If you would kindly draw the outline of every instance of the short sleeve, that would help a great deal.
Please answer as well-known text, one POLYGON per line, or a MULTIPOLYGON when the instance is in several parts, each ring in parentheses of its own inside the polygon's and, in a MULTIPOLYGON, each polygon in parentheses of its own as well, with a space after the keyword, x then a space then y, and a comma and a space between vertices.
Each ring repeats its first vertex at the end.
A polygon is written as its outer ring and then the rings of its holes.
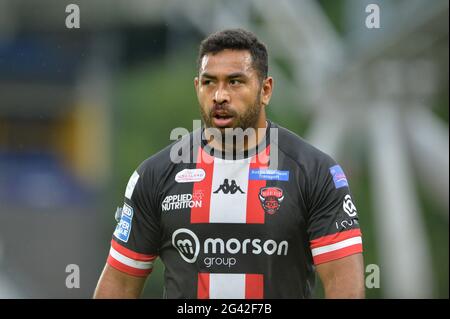
POLYGON ((157 205, 155 204, 154 195, 156 186, 153 182, 153 177, 150 169, 146 168, 143 164, 132 174, 126 187, 124 203, 120 213, 117 217, 118 221, 116 228, 112 237, 110 252, 107 262, 113 267, 123 272, 136 276, 146 276, 151 273, 153 266, 153 261, 157 258, 160 244, 160 221, 158 215, 157 205))
POLYGON ((353 202, 350 191, 349 185, 343 169, 333 160, 329 157, 320 161, 310 178, 310 198, 308 208, 308 233, 313 261, 315 265, 327 262, 348 256, 363 251, 362 244, 362 237, 359 225, 357 209, 353 202))

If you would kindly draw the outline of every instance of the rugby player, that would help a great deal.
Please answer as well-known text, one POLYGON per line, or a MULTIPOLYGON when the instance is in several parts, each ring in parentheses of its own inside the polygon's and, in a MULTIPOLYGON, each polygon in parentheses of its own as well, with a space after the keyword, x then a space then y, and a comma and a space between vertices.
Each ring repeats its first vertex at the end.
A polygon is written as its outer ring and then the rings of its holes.
POLYGON ((353 203, 347 179, 341 167, 329 156, 285 128, 267 119, 266 110, 272 95, 274 80, 268 74, 268 56, 266 46, 252 33, 242 29, 229 29, 208 36, 200 45, 198 60, 198 74, 194 80, 203 126, 145 160, 133 173, 126 188, 124 202, 112 240, 108 259, 94 294, 95 298, 139 298, 156 258, 161 258, 164 268, 165 298, 310 298, 313 292, 316 272, 323 283, 325 298, 364 298, 364 272, 361 235, 356 207, 353 203), (239 135, 229 139, 230 131, 246 132, 242 144, 237 143, 239 135), (189 160, 180 160, 177 156, 180 150, 187 150, 189 160))

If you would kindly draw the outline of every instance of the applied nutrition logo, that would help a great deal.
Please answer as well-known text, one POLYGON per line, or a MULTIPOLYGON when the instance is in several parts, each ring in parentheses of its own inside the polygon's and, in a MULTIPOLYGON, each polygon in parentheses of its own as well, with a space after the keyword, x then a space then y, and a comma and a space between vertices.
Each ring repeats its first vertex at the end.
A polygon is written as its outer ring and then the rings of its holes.
POLYGON ((175 210, 179 210, 189 208, 202 208, 202 199, 205 193, 201 190, 197 190, 192 194, 189 193, 169 195, 165 197, 161 205, 163 212, 169 212, 175 210))

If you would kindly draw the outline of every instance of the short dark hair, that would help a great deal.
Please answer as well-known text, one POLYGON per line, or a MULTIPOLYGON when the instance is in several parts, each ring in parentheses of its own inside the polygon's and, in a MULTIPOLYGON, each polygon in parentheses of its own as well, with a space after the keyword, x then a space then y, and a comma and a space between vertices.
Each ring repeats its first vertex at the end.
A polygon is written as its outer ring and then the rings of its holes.
POLYGON ((265 79, 268 74, 268 55, 266 46, 257 39, 256 35, 249 31, 239 28, 237 29, 228 29, 211 34, 201 42, 197 62, 198 71, 200 69, 201 61, 204 55, 210 53, 214 54, 226 49, 237 50, 247 50, 250 52, 252 59, 252 64, 254 68, 258 73, 261 79, 265 79))

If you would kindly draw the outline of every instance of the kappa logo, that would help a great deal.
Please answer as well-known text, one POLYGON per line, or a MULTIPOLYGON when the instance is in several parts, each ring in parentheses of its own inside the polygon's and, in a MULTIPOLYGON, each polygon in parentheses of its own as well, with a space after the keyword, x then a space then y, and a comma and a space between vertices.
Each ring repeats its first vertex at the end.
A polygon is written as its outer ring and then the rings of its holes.
POLYGON ((281 188, 275 187, 265 187, 260 189, 259 196, 262 206, 265 212, 271 215, 272 215, 279 210, 280 205, 284 198, 283 191, 281 188))
POLYGON ((241 194, 245 194, 239 186, 237 185, 235 180, 232 180, 230 185, 228 179, 224 179, 224 181, 214 193, 219 193, 219 191, 221 191, 225 194, 230 194, 228 193, 235 194, 238 190, 241 194))

